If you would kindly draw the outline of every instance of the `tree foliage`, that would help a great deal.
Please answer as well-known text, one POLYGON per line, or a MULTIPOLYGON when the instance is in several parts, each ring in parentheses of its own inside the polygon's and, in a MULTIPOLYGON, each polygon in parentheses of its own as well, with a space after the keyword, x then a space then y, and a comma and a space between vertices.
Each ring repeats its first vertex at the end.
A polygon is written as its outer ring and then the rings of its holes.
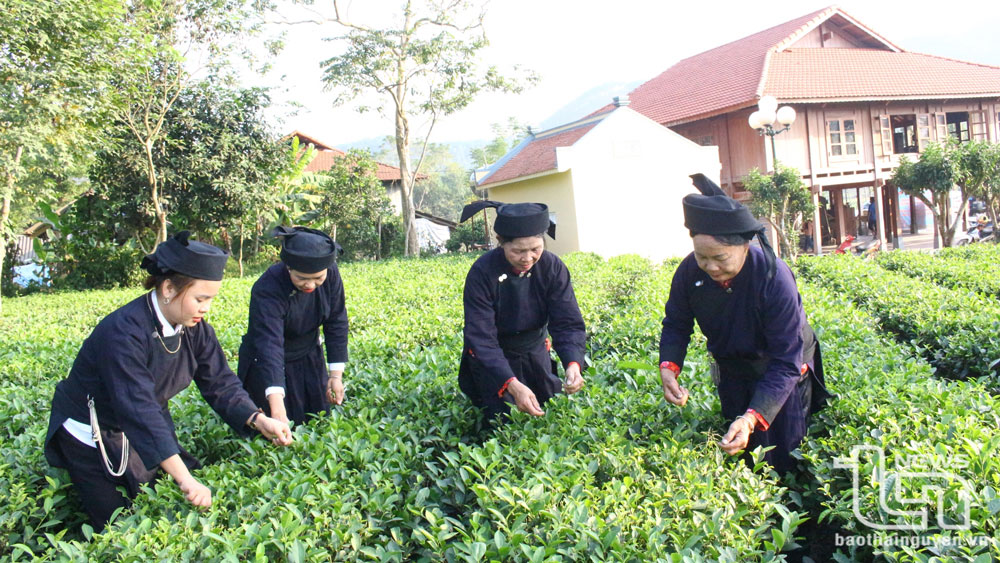
MULTIPOLYGON (((984 202, 993 225, 998 225, 998 214, 1000 214, 1000 144, 986 141, 974 140, 970 142, 960 144, 955 147, 956 183, 963 188, 964 193, 976 197, 984 202)), ((994 243, 1000 242, 1000 237, 993 236, 994 243)))
POLYGON ((474 217, 459 225, 451 235, 449 239, 445 244, 445 248, 450 252, 456 252, 464 250, 468 251, 477 248, 485 248, 489 241, 485 225, 485 221, 484 214, 478 213, 474 217))
POLYGON ((338 1, 333 1, 333 20, 348 31, 338 39, 344 44, 343 52, 322 62, 323 79, 329 89, 336 91, 335 103, 342 104, 354 99, 364 92, 375 92, 386 105, 376 108, 391 110, 395 126, 394 138, 402 179, 402 208, 407 254, 418 255, 419 247, 414 224, 415 218, 414 185, 430 135, 437 118, 462 110, 481 92, 486 90, 521 91, 521 81, 506 77, 495 67, 479 68, 480 52, 487 44, 483 26, 485 9, 468 0, 407 0, 401 5, 402 19, 397 23, 380 22, 375 25, 366 25, 350 20, 338 1), (430 123, 417 162, 413 163, 410 156, 414 125, 410 120, 417 116, 425 117, 430 123))
POLYGON ((803 217, 811 213, 814 208, 809 190, 802 181, 799 171, 779 164, 774 175, 765 175, 755 168, 749 173, 744 182, 746 189, 751 193, 750 208, 755 215, 766 220, 774 227, 778 237, 781 255, 787 259, 795 259, 799 250, 798 240, 803 217))
POLYGON ((173 106, 201 72, 207 69, 216 82, 226 79, 231 60, 240 46, 240 41, 260 29, 260 17, 269 4, 258 0, 139 0, 130 3, 126 21, 136 33, 134 40, 123 46, 122 71, 113 83, 119 98, 116 114, 117 118, 135 138, 140 148, 147 186, 147 195, 154 218, 155 245, 167 238, 167 202, 163 199, 161 174, 157 166, 155 153, 168 134, 167 120, 173 106))
POLYGON ((962 175, 957 173, 957 144, 930 143, 915 162, 903 156, 891 179, 892 183, 905 193, 919 199, 931 210, 940 239, 944 247, 951 246, 969 195, 963 184, 957 184, 962 194, 962 203, 957 211, 952 210, 951 192, 962 175))
MULTIPOLYGON (((153 155, 153 163, 158 171, 162 208, 171 221, 206 237, 213 235, 227 243, 234 229, 243 227, 248 217, 254 233, 260 230, 253 219, 265 205, 275 179, 282 175, 287 165, 285 149, 270 131, 262 112, 270 102, 265 93, 257 89, 226 89, 205 82, 186 89, 165 115, 164 138, 153 155)), ((91 221, 107 224, 113 238, 137 241, 142 249, 151 250, 155 242, 147 235, 156 222, 155 211, 147 195, 147 165, 142 145, 123 122, 117 122, 113 130, 114 142, 99 152, 90 172, 94 193, 87 207, 91 221)))
MULTIPOLYGON (((386 225, 392 223, 393 209, 382 183, 376 176, 377 164, 367 151, 353 150, 334 160, 333 165, 328 171, 308 175, 302 179, 309 190, 321 198, 313 213, 302 218, 306 222, 331 234, 345 248, 345 257, 349 259, 380 259, 390 253, 384 247, 383 232, 386 225)), ((396 232, 392 227, 388 227, 392 232, 396 232)))
POLYGON ((129 32, 123 24, 124 4, 115 0, 6 0, 0 12, 0 162, 3 177, 0 182, 0 269, 5 259, 5 249, 14 232, 9 222, 13 207, 33 208, 35 203, 64 196, 59 189, 78 185, 62 181, 22 184, 25 174, 47 177, 65 178, 64 170, 77 168, 100 137, 100 122, 109 109, 111 74, 117 70, 118 47, 129 32))
POLYGON ((469 155, 475 168, 487 166, 496 162, 523 140, 527 127, 515 117, 509 117, 506 123, 492 123, 491 128, 495 137, 483 147, 470 150, 469 155))

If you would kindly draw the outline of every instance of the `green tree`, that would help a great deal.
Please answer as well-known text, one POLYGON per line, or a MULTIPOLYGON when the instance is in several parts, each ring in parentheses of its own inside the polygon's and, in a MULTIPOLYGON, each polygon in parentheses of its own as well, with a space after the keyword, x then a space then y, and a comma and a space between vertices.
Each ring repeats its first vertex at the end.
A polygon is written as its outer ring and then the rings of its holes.
POLYGON ((20 182, 26 175, 66 177, 60 171, 79 167, 100 139, 100 122, 110 107, 109 80, 117 65, 118 47, 127 31, 123 25, 124 3, 114 0, 6 0, 0 11, 0 161, 3 177, 0 181, 0 270, 4 265, 7 245, 15 233, 9 221, 14 207, 31 208, 39 201, 64 195, 57 188, 78 186, 77 182, 33 182, 30 186, 20 182))
POLYGON ((383 27, 363 25, 348 19, 339 2, 334 0, 332 20, 348 30, 340 39, 347 43, 344 52, 322 62, 326 86, 338 92, 335 103, 346 103, 366 91, 373 91, 389 102, 395 125, 394 139, 401 172, 402 207, 407 255, 419 255, 419 244, 415 230, 414 183, 420 169, 420 160, 414 165, 411 159, 412 117, 419 116, 429 117, 430 127, 424 139, 423 155, 436 118, 462 110, 483 90, 520 92, 522 81, 505 77, 496 67, 478 68, 479 52, 488 44, 483 27, 484 9, 467 0, 406 0, 402 6, 400 23, 383 27))
POLYGON ((802 182, 799 170, 778 164, 776 172, 772 175, 765 175, 755 168, 751 170, 744 182, 745 188, 751 193, 750 208, 755 215, 768 221, 774 228, 777 234, 781 255, 787 259, 793 259, 797 256, 799 248, 798 242, 803 216, 813 212, 810 190, 802 182))
POLYGON ((217 83, 226 80, 231 61, 246 36, 255 35, 260 28, 264 11, 271 6, 265 1, 257 0, 138 0, 129 4, 127 24, 138 33, 135 39, 122 49, 131 55, 125 57, 122 72, 114 83, 120 99, 116 115, 138 142, 142 152, 150 209, 154 218, 155 246, 166 239, 169 194, 164 193, 161 177, 154 154, 167 136, 167 118, 174 104, 201 72, 207 69, 217 83))
POLYGON ((490 125, 495 137, 483 147, 470 150, 469 154, 475 168, 487 166, 496 162, 524 139, 527 127, 514 117, 509 117, 506 124, 494 123, 490 125))
MULTIPOLYGON (((983 201, 993 224, 997 226, 998 212, 1000 208, 1000 144, 979 140, 958 144, 955 148, 956 182, 966 193, 983 201)), ((993 236, 994 243, 1000 242, 1000 237, 993 236)))
POLYGON ((957 176, 956 153, 954 145, 930 143, 915 162, 904 156, 900 160, 900 166, 894 171, 891 182, 905 193, 919 199, 931 210, 942 246, 948 247, 952 245, 954 235, 968 200, 968 193, 964 187, 959 186, 962 193, 962 202, 957 212, 953 213, 951 202, 951 191, 956 186, 957 176))
MULTIPOLYGON (((287 171, 286 149, 270 131, 263 113, 271 101, 260 89, 229 89, 206 82, 187 88, 164 115, 163 139, 152 156, 161 190, 172 195, 169 207, 162 207, 170 220, 204 236, 217 235, 231 247, 231 233, 237 232, 241 243, 237 251, 242 264, 242 245, 248 218, 254 218, 267 206, 274 185, 287 171)), ((155 224, 155 214, 147 194, 148 166, 144 147, 126 124, 118 122, 113 129, 115 142, 99 152, 89 174, 95 195, 86 207, 89 220, 108 226, 108 239, 135 240, 138 244, 155 224)), ((260 232, 255 220, 250 219, 253 232, 260 232)), ((150 247, 139 244, 146 251, 150 247)))
MULTIPOLYGON (((455 158, 449 146, 442 143, 428 143, 424 152, 421 167, 424 172, 414 184, 414 202, 416 211, 422 211, 445 219, 458 220, 462 208, 472 194, 471 189, 470 171, 463 168, 455 158)), ((375 156, 378 161, 394 165, 398 164, 393 137, 387 136, 375 156)))
POLYGON ((446 250, 450 252, 457 252, 463 250, 471 250, 475 247, 485 247, 488 243, 488 236, 485 224, 485 214, 478 214, 458 226, 445 244, 446 250))
POLYGON ((306 218, 313 226, 326 231, 344 247, 346 257, 350 259, 380 259, 383 255, 383 226, 393 218, 393 207, 380 180, 376 176, 377 165, 368 152, 353 149, 335 160, 329 171, 305 176, 303 183, 313 185, 309 188, 323 199, 312 214, 306 218))

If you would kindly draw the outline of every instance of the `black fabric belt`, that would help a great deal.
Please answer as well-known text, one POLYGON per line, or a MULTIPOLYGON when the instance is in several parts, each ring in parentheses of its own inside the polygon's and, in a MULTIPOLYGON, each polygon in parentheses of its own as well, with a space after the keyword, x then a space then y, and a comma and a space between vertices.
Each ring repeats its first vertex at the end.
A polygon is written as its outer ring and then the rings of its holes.
POLYGON ((317 328, 307 333, 293 337, 285 336, 284 348, 285 350, 285 363, 298 360, 306 356, 318 345, 319 329, 317 328))
POLYGON ((498 335, 498 341, 500 346, 504 351, 521 353, 525 353, 531 351, 544 341, 547 335, 547 324, 538 329, 522 331, 516 333, 504 335, 498 335))

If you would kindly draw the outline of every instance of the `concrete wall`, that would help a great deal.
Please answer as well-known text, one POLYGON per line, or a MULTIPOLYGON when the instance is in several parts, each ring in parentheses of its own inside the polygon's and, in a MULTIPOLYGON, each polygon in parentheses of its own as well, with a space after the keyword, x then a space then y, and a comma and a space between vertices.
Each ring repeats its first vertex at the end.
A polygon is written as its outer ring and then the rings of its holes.
POLYGON ((701 172, 719 183, 720 167, 718 147, 702 147, 628 108, 620 108, 605 118, 572 146, 557 149, 558 166, 565 171, 513 182, 489 189, 489 198, 505 202, 545 202, 557 216, 557 240, 548 242, 547 248, 557 254, 579 251, 593 252, 605 257, 627 254, 638 254, 655 261, 687 255, 691 250, 690 235, 684 227, 681 200, 685 194, 696 192, 688 175, 701 172))
POLYGON ((701 171, 718 183, 720 172, 719 156, 717 147, 702 147, 627 108, 621 108, 608 116, 559 158, 561 166, 569 156, 579 223, 579 250, 597 253, 605 257, 635 253, 656 261, 688 254, 691 250, 690 236, 683 226, 682 196, 696 191, 688 175, 701 171))
POLYGON ((489 189, 488 199, 510 203, 535 202, 547 204, 551 213, 555 213, 557 227, 555 240, 546 238, 546 249, 560 255, 579 250, 578 223, 574 191, 571 173, 567 171, 514 182, 489 189))

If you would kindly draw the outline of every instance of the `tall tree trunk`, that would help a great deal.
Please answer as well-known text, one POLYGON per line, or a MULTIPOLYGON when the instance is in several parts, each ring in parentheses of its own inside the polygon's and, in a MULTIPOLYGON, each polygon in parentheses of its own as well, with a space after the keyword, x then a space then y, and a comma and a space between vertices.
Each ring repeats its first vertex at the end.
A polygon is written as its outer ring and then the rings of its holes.
POLYGON ((396 113, 396 147, 400 165, 401 185, 401 198, 405 248, 405 256, 419 255, 419 243, 416 236, 415 223, 415 212, 413 198, 412 183, 413 179, 410 172, 410 133, 408 120, 401 106, 396 113))
POLYGON ((156 219, 156 239, 154 244, 154 248, 166 240, 167 236, 166 215, 162 205, 152 152, 153 142, 152 138, 147 137, 144 146, 147 159, 147 176, 156 219))
MULTIPOLYGON (((19 146, 16 151, 14 159, 10 169, 6 172, 6 188, 3 192, 2 203, 0 203, 0 275, 2 275, 6 258, 6 252, 8 241, 6 234, 6 225, 9 219, 15 185, 15 170, 19 164, 23 154, 23 147, 19 146)), ((0 294, 0 316, 3 312, 2 294, 0 294)))
MULTIPOLYGON (((10 194, 13 190, 13 185, 14 181, 12 172, 8 172, 7 184, 7 191, 4 192, 2 200, 2 207, 0 207, 0 233, 7 233, 6 232, 5 226, 9 217, 11 202, 10 194)), ((7 236, 4 234, 0 237, 0 276, 4 270, 4 266, 6 257, 6 250, 8 241, 7 236)), ((2 316, 3 309, 2 294, 0 294, 0 316, 2 316)))
POLYGON ((240 225, 239 236, 239 253, 238 257, 239 275, 242 278, 244 275, 243 254, 245 231, 245 224, 241 221, 240 225))

